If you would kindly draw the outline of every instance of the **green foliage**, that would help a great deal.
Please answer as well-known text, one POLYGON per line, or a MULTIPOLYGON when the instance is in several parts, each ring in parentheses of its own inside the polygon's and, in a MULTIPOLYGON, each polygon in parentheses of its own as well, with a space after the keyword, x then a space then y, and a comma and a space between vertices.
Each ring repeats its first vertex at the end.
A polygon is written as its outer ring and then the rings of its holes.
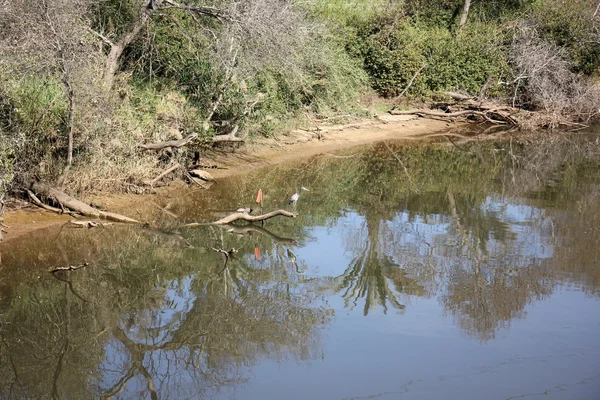
POLYGON ((589 75, 597 71, 600 66, 600 44, 598 40, 598 34, 593 21, 594 6, 587 0, 574 0, 567 2, 556 0, 547 1, 536 1, 532 9, 532 17, 538 26, 543 38, 567 49, 574 66, 575 72, 581 72, 589 75))
POLYGON ((93 2, 89 14, 91 18, 92 27, 112 39, 118 38, 128 29, 130 24, 136 17, 139 11, 142 2, 135 0, 121 0, 117 1, 101 1, 93 2))
MULTIPOLYGON (((400 93, 408 84, 417 71, 425 64, 427 65, 415 79, 409 91, 412 95, 427 96, 434 92, 448 90, 463 90, 469 93, 477 93, 490 76, 498 78, 510 73, 502 42, 503 38, 500 30, 492 24, 470 24, 454 34, 446 29, 414 22, 407 17, 393 24, 388 24, 380 20, 374 20, 361 27, 356 38, 349 44, 350 51, 363 59, 365 68, 371 76, 373 87, 383 96, 394 96, 400 93)), ((491 86, 490 93, 497 94, 500 88, 491 86)))
POLYGON ((309 0, 306 5, 310 13, 318 18, 327 20, 344 26, 363 22, 380 14, 387 8, 395 6, 390 4, 389 0, 309 0))
POLYGON ((222 74, 213 67, 210 51, 210 44, 205 37, 196 33, 197 24, 187 13, 174 12, 157 16, 152 19, 148 27, 148 38, 140 38, 130 46, 125 58, 125 64, 138 80, 150 81, 158 89, 163 88, 167 90, 176 89, 186 94, 188 100, 199 107, 208 107, 217 88, 222 82, 222 74))
POLYGON ((61 130, 65 122, 67 113, 67 104, 61 82, 53 78, 33 75, 17 81, 10 81, 4 82, 4 91, 6 99, 3 109, 0 113, 0 139, 3 149, 0 148, 2 168, 6 176, 11 176, 14 171, 18 172, 21 180, 25 179, 31 174, 35 174, 41 177, 47 177, 56 172, 55 156, 62 153, 67 140, 61 134, 61 130))

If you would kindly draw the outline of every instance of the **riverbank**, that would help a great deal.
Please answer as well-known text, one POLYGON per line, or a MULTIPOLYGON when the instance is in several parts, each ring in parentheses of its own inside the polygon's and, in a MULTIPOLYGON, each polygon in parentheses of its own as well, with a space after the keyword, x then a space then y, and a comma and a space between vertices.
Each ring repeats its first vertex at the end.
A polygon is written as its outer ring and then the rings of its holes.
MULTIPOLYGON (((313 130, 297 130, 276 138, 262 138, 251 141, 239 148, 231 150, 215 150, 203 156, 202 163, 209 165, 219 165, 219 169, 211 170, 211 174, 217 179, 243 174, 256 169, 353 147, 385 140, 423 140, 433 134, 437 134, 457 129, 460 125, 412 116, 399 116, 385 115, 376 119, 360 121, 344 125, 323 125, 313 130)), ((157 194, 112 194, 96 193, 80 199, 87 203, 94 203, 110 211, 129 215, 133 212, 143 220, 144 207, 152 208, 153 200, 160 196, 173 196, 194 189, 184 185, 181 181, 175 180, 165 187, 157 189, 157 194)), ((32 205, 22 208, 8 210, 4 216, 4 222, 8 227, 1 245, 5 245, 12 240, 37 230, 68 222, 73 217, 66 215, 58 215, 32 205)))

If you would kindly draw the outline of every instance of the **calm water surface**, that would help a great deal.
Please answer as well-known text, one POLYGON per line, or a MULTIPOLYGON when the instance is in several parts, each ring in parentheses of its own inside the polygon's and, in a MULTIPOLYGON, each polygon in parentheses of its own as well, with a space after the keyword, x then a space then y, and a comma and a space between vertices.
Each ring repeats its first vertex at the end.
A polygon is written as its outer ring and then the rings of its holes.
POLYGON ((4 399, 41 398, 82 399, 524 399, 600 399, 600 145, 595 141, 568 139, 568 145, 557 143, 522 145, 510 142, 456 147, 410 146, 389 142, 269 168, 219 182, 209 190, 156 198, 153 204, 140 204, 140 211, 156 228, 113 226, 91 230, 57 227, 0 246, 0 397, 4 399), (180 227, 183 223, 211 221, 240 206, 252 206, 258 187, 265 193, 264 211, 290 207, 285 200, 302 185, 308 187, 295 208, 298 218, 276 218, 256 225, 180 227), (52 267, 87 262, 91 265, 73 272, 47 273, 52 267), (240 249, 228 262, 210 248, 231 249, 240 249))

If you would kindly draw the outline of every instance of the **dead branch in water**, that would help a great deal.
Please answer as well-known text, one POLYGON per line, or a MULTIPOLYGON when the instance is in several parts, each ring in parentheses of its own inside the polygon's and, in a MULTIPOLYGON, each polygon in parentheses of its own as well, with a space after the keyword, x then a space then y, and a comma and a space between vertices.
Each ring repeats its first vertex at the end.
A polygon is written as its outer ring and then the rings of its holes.
POLYGON ((105 227, 103 226, 113 225, 110 223, 105 223, 90 221, 84 221, 70 220, 69 223, 83 228, 87 228, 89 229, 94 228, 100 226, 105 227))
MULTIPOLYGON (((48 198, 55 199, 62 207, 66 207, 81 214, 89 217, 102 218, 117 222, 137 224, 141 222, 123 215, 99 210, 88 205, 75 198, 72 197, 46 183, 40 182, 34 182, 31 187, 32 190, 48 198)), ((63 213, 63 210, 54 209, 53 211, 56 212, 63 213)))
POLYGON ((210 223, 192 223, 184 225, 184 227, 190 227, 208 225, 224 225, 229 224, 238 220, 242 220, 250 222, 254 222, 263 221, 272 218, 276 216, 282 216, 294 218, 298 215, 285 210, 282 209, 274 211, 261 215, 253 216, 246 212, 237 212, 223 218, 217 221, 210 223))

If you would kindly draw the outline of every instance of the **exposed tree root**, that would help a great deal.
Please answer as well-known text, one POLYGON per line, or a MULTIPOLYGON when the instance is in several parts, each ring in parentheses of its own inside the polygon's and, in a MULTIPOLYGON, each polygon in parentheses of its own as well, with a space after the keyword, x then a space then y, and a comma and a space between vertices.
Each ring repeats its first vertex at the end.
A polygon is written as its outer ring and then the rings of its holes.
POLYGON ((585 128, 587 125, 575 122, 567 116, 558 121, 555 115, 542 112, 533 112, 509 106, 496 104, 490 102, 474 96, 468 96, 460 93, 450 92, 443 93, 454 100, 450 102, 444 102, 436 104, 437 110, 431 109, 427 110, 423 109, 403 110, 392 109, 388 112, 393 115, 409 115, 414 114, 422 117, 440 120, 453 121, 461 119, 471 122, 486 122, 497 125, 502 125, 522 129, 530 129, 538 127, 552 127, 561 126, 573 128, 585 128))

